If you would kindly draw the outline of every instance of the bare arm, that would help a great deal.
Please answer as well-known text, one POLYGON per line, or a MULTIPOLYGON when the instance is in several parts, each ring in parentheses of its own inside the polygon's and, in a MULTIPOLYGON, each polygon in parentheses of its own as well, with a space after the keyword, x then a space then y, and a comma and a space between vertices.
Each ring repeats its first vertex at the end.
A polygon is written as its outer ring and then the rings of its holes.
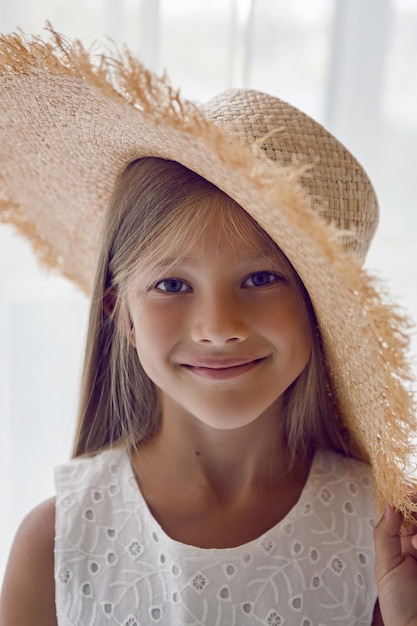
POLYGON ((0 599, 0 626, 57 626, 55 605, 54 564, 55 508, 55 499, 50 499, 41 504, 30 513, 22 523, 18 531, 12 547, 6 571, 0 599))

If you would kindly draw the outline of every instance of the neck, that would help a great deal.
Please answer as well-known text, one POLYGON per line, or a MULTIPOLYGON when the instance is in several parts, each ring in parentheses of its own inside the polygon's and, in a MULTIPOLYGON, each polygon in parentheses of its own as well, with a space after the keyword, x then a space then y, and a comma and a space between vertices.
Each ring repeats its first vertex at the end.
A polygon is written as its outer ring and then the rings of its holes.
POLYGON ((234 429, 214 429, 195 419, 173 416, 168 419, 163 419, 161 428, 157 435, 135 454, 134 461, 137 472, 142 481, 152 480, 164 480, 176 485, 194 483, 196 488, 210 489, 220 499, 232 499, 257 488, 266 489, 275 488, 279 484, 287 484, 291 472, 289 454, 280 431, 279 420, 275 412, 271 411, 259 417, 248 425, 234 429))
POLYGON ((284 518, 298 500, 306 480, 310 464, 309 460, 290 465, 288 452, 279 428, 280 413, 275 410, 260 416, 250 424, 233 429, 215 429, 194 418, 165 414, 160 431, 154 438, 135 451, 132 457, 132 465, 143 495, 151 512, 168 536, 180 542, 205 548, 223 548, 241 545, 261 535, 284 518))

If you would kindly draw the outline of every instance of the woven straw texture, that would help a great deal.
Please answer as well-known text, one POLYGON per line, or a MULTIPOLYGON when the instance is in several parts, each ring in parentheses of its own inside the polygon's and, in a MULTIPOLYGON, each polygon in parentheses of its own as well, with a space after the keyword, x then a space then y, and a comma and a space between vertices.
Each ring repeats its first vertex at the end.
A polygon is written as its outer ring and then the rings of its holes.
POLYGON ((92 59, 79 42, 71 44, 52 32, 52 42, 26 38, 20 33, 0 38, 0 220, 13 223, 31 241, 43 264, 60 270, 89 294, 92 286, 103 215, 120 171, 131 161, 142 156, 155 156, 180 162, 217 185, 250 213, 279 245, 295 267, 310 294, 317 315, 338 412, 351 453, 372 463, 380 501, 386 500, 401 509, 409 520, 415 507, 410 497, 410 470, 413 452, 412 437, 416 429, 414 402, 406 384, 412 379, 407 361, 408 319, 386 302, 372 278, 360 267, 377 225, 377 201, 369 178, 353 156, 318 123, 279 99, 251 90, 228 91, 201 108, 181 98, 165 79, 157 79, 127 52, 119 57, 92 59))

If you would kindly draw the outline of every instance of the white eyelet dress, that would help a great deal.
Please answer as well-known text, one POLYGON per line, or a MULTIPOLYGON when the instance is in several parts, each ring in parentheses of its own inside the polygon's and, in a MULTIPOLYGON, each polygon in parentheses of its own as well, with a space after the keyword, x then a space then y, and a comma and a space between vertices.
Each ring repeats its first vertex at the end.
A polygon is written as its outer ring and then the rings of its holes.
POLYGON ((133 473, 128 453, 121 448, 103 452, 92 458, 74 460, 56 469, 57 488, 55 566, 57 618, 59 626, 103 626, 112 625, 135 626, 283 626, 338 626, 371 625, 376 595, 373 568, 373 528, 377 514, 373 494, 373 485, 369 466, 322 449, 316 452, 307 482, 298 502, 283 520, 259 538, 239 547, 227 549, 203 549, 183 544, 169 538, 150 513, 133 473))

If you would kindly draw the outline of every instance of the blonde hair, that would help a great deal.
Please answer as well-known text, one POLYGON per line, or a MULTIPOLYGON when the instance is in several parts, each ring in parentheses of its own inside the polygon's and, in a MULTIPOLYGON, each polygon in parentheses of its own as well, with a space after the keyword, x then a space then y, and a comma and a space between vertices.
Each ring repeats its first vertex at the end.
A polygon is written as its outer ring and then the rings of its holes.
POLYGON ((169 253, 170 242, 174 251, 190 246, 190 238, 195 237, 207 227, 207 215, 198 209, 201 202, 209 198, 212 210, 222 217, 225 233, 237 233, 249 241, 254 240, 254 231, 286 264, 297 291, 307 310, 310 322, 312 347, 310 359, 302 373, 285 392, 284 433, 292 460, 302 455, 309 455, 317 445, 345 453, 345 444, 332 401, 331 387, 327 373, 316 319, 310 299, 295 270, 267 233, 238 205, 216 187, 193 172, 175 162, 154 158, 145 158, 133 162, 122 173, 107 212, 90 313, 78 422, 73 455, 92 454, 112 445, 136 446, 157 432, 161 418, 157 389, 144 371, 129 338, 131 330, 126 297, 127 284, 138 271, 143 275, 159 257, 162 250, 169 253))

